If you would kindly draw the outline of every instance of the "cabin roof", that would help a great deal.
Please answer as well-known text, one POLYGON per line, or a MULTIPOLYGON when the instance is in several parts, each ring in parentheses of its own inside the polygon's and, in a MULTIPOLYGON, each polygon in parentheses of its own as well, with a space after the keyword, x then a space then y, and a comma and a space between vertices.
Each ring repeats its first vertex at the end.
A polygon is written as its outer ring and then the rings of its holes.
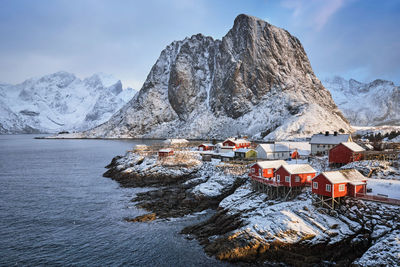
POLYGON ((198 146, 216 146, 214 144, 206 143, 202 144, 198 146))
POLYGON ((366 179, 360 172, 355 169, 344 169, 346 170, 329 171, 321 173, 333 184, 342 183, 346 183, 348 182, 354 185, 366 184, 362 181, 366 179))
POLYGON ((317 171, 308 164, 293 164, 289 165, 282 165, 283 168, 291 174, 295 174, 310 173, 317 173, 315 172, 317 171))
POLYGON ((286 146, 282 144, 259 144, 257 148, 257 149, 261 149, 268 153, 275 152, 289 152, 289 148, 286 146))
POLYGON ((223 142, 230 141, 236 144, 243 143, 249 143, 251 142, 245 139, 233 138, 229 138, 227 139, 223 142))
POLYGON ((359 152, 364 151, 366 150, 357 144, 358 143, 352 142, 343 142, 340 144, 342 144, 354 152, 359 152))
POLYGON ((160 149, 159 152, 164 153, 168 153, 173 151, 173 150, 169 148, 164 148, 166 149, 160 149))
POLYGON ((334 134, 330 134, 327 136, 324 134, 315 134, 311 137, 310 144, 339 144, 343 142, 347 142, 349 139, 350 135, 348 134, 338 134, 335 136, 334 134))
POLYGON ((286 161, 282 160, 275 160, 271 161, 261 161, 254 164, 258 164, 261 168, 266 169, 273 168, 278 169, 280 166, 288 164, 286 161))

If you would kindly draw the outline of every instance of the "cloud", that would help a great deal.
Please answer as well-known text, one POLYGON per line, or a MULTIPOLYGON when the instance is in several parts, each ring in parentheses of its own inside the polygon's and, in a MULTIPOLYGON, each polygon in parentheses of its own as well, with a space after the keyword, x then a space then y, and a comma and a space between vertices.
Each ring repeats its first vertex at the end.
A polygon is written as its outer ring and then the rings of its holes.
POLYGON ((345 0, 328 0, 330 1, 322 0, 285 0, 281 2, 282 7, 292 10, 292 18, 298 23, 306 23, 312 28, 316 31, 320 31, 326 24, 333 15, 340 9, 344 6, 345 0))

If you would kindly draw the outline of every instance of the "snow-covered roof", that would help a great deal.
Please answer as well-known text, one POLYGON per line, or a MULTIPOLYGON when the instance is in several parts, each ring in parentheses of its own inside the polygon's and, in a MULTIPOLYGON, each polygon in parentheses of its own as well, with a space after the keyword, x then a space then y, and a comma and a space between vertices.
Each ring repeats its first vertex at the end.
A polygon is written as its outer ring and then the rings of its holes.
POLYGON ((256 151, 254 149, 242 148, 235 150, 235 152, 239 152, 246 153, 251 150, 256 151))
POLYGON ((279 152, 288 152, 289 150, 290 149, 286 146, 285 145, 276 143, 277 144, 259 144, 257 148, 257 149, 261 149, 265 151, 266 153, 279 152))
POLYGON ((221 153, 220 156, 223 157, 232 157, 233 159, 234 155, 234 152, 233 151, 231 152, 221 153))
POLYGON ((290 165, 283 165, 281 166, 291 174, 311 173, 316 173, 316 170, 313 168, 308 164, 294 164, 290 165))
POLYGON ((199 145, 199 146, 203 145, 201 146, 209 146, 207 147, 216 146, 214 144, 206 143, 199 145))
POLYGON ((366 150, 357 144, 358 143, 352 142, 343 142, 340 144, 342 144, 354 152, 359 152, 364 151, 366 150))
POLYGON ((333 135, 335 134, 330 134, 326 136, 325 134, 314 134, 311 139, 310 142, 310 144, 339 144, 343 142, 347 142, 349 139, 350 135, 348 134, 341 134, 333 135))
POLYGON ((249 141, 245 139, 233 138, 229 138, 227 139, 223 142, 228 141, 230 141, 236 144, 243 143, 250 143, 249 141))
POLYGON ((274 168, 276 169, 283 165, 286 165, 287 163, 286 161, 282 160, 274 160, 272 161, 262 161, 255 163, 258 164, 261 168, 265 169, 274 168))
POLYGON ((166 153, 172 152, 173 150, 169 148, 164 148, 166 149, 160 149, 159 152, 166 153))
POLYGON ((167 144, 175 144, 188 143, 189 141, 185 139, 167 139, 163 142, 167 144))
POLYGON ((348 182, 354 185, 366 184, 362 181, 366 179, 360 172, 355 169, 347 169, 345 170, 329 171, 321 173, 333 184, 342 183, 346 183, 348 182))

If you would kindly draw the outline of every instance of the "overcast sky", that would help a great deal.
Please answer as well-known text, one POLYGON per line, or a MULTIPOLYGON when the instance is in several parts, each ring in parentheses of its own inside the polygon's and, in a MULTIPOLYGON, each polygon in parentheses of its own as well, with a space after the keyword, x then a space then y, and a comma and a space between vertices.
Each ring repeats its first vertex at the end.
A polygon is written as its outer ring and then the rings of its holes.
POLYGON ((379 78, 391 80, 400 83, 400 0, 275 0, 246 1, 238 0, 171 0, 167 1, 161 0, 132 1, 124 0, 0 0, 0 82, 18 83, 28 78, 52 73, 62 70, 71 72, 82 78, 97 72, 109 73, 122 80, 124 86, 140 89, 148 73, 163 49, 171 42, 200 32, 220 40, 232 26, 236 15, 243 13, 253 15, 285 29, 300 39, 309 57, 314 70, 319 78, 338 75, 366 82, 379 78))

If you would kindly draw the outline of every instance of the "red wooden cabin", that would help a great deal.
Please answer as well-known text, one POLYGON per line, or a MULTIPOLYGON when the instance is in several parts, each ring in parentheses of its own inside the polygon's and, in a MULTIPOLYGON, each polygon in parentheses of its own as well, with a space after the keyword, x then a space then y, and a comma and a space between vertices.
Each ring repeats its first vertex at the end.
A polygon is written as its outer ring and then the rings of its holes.
POLYGON ((292 187, 305 186, 310 184, 312 179, 316 174, 316 170, 312 168, 309 164, 294 164, 290 165, 283 165, 275 171, 275 178, 276 182, 288 187, 292 187))
POLYGON ((198 146, 198 150, 201 151, 208 151, 213 150, 215 149, 215 145, 211 144, 202 144, 198 146))
POLYGON ((351 196, 355 197, 360 194, 366 194, 366 178, 360 173, 354 169, 346 169, 348 170, 343 170, 324 172, 315 177, 312 181, 312 192, 316 194, 321 196, 325 196, 334 198, 347 196, 351 196))
POLYGON ((362 159, 361 153, 357 153, 365 150, 362 147, 357 144, 353 142, 343 142, 330 149, 329 152, 329 164, 332 165, 344 165, 354 161, 358 161, 362 159))
POLYGON ((250 177, 265 178, 270 179, 274 178, 276 169, 278 169, 280 166, 288 164, 285 161, 281 160, 277 160, 273 161, 261 161, 254 164, 250 167, 250 171, 249 175, 250 177))
POLYGON ((236 149, 243 148, 247 148, 251 146, 251 142, 247 141, 249 140, 233 138, 227 138, 223 143, 223 148, 230 148, 235 150, 236 149))
POLYGON ((172 149, 168 148, 164 149, 159 150, 158 155, 161 159, 161 157, 165 157, 174 155, 174 151, 172 149))

